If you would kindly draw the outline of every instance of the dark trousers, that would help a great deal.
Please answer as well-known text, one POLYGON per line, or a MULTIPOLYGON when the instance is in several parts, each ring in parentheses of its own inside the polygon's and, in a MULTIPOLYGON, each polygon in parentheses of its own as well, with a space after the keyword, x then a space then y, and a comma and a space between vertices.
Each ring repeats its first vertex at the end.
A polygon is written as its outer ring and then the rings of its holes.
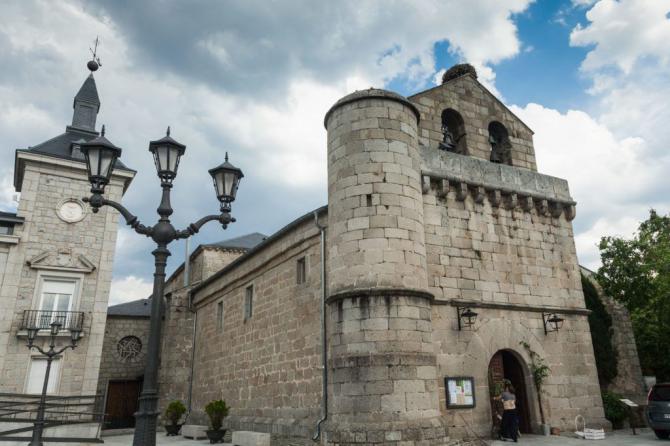
POLYGON ((516 440, 518 432, 518 419, 516 409, 510 410, 504 410, 501 423, 501 429, 500 433, 502 437, 511 439, 516 440))

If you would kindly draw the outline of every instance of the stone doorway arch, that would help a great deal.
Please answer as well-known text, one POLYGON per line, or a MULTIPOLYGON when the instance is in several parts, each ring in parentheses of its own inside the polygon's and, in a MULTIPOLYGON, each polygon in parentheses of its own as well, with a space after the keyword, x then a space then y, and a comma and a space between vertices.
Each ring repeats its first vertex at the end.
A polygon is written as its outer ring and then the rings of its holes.
POLYGON ((520 354, 510 349, 503 349, 496 352, 492 357, 489 363, 488 376, 491 401, 492 422, 495 427, 499 419, 497 418, 498 412, 502 410, 501 404, 493 399, 497 390, 505 380, 509 380, 515 388, 517 404, 517 411, 519 419, 519 429, 521 433, 532 433, 531 413, 532 409, 530 404, 532 389, 531 390, 532 383, 528 366, 520 354))

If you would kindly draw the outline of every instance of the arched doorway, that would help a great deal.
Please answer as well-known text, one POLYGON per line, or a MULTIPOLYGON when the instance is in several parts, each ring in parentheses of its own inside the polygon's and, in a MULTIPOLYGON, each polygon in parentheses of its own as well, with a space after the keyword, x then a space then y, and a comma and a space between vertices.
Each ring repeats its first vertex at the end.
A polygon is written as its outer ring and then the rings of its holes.
POLYGON ((492 418, 495 422, 496 412, 496 406, 493 399, 495 393, 501 389, 502 383, 506 380, 510 381, 515 389, 517 411, 519 419, 519 429, 521 433, 531 433, 532 431, 530 416, 529 395, 524 364, 522 359, 514 352, 510 350, 500 350, 494 354, 489 364, 489 369, 488 373, 490 394, 491 398, 492 418))

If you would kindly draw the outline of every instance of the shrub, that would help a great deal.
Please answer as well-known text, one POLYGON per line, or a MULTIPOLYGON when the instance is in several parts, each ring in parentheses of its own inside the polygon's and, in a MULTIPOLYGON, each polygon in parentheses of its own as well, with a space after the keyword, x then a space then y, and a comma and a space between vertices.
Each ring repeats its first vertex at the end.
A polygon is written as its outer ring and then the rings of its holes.
POLYGON ((626 405, 620 401, 621 395, 607 391, 602 393, 605 416, 612 424, 614 429, 619 429, 623 427, 623 422, 629 413, 626 405))
POLYGON ((178 424, 178 423, 181 418, 186 412, 186 408, 182 402, 178 400, 173 400, 175 401, 170 402, 165 411, 164 417, 168 420, 174 425, 178 424))
POLYGON ((223 419, 228 415, 229 409, 226 404, 224 400, 214 400, 205 405, 205 410, 210 420, 210 424, 213 430, 218 430, 221 428, 223 419))

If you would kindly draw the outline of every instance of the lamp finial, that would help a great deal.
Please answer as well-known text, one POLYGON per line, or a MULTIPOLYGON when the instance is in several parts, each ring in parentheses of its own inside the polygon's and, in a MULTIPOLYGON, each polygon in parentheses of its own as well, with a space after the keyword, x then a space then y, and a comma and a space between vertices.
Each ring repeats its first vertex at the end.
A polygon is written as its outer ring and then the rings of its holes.
POLYGON ((101 130, 101 136, 103 136, 104 138, 105 134, 105 126, 103 123, 101 130))
POLYGON ((170 126, 167 127, 166 136, 168 136, 169 138, 170 134, 170 130, 171 132, 170 126))
POLYGON ((225 157, 225 162, 228 162, 228 153, 226 150, 225 157))

